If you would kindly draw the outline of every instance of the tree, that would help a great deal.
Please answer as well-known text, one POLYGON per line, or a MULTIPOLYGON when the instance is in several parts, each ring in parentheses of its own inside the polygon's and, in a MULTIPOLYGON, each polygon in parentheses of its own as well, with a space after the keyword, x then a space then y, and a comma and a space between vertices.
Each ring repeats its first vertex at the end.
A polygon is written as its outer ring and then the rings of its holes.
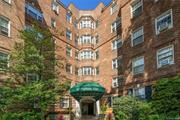
POLYGON ((180 97, 180 75, 178 75, 178 76, 170 78, 165 78, 158 80, 156 84, 153 87, 152 103, 152 107, 156 109, 156 110, 160 115, 164 115, 164 116, 172 118, 179 117, 180 115, 180 97))
POLYGON ((9 78, 3 82, 3 84, 0 89, 0 119, 5 120, 20 120, 18 119, 25 120, 42 120, 45 116, 48 111, 48 107, 56 102, 56 101, 69 87, 70 82, 67 79, 67 82, 58 81, 56 73, 57 66, 59 66, 55 56, 55 49, 54 42, 52 38, 52 34, 50 33, 48 29, 42 28, 35 24, 33 28, 24 30, 20 32, 20 37, 22 40, 22 42, 16 43, 15 46, 10 55, 10 59, 9 60, 10 66, 8 70, 9 72, 9 78))
POLYGON ((152 113, 151 107, 147 102, 139 100, 136 98, 129 96, 122 96, 124 97, 117 98, 115 99, 113 104, 114 108, 114 110, 113 110, 116 120, 150 120, 149 115, 153 114, 152 113))

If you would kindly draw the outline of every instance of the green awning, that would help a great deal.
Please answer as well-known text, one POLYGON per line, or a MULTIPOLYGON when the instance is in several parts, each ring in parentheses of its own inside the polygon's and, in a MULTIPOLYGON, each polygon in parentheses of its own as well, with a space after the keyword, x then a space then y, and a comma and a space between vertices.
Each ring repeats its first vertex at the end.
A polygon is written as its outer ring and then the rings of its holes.
POLYGON ((105 88, 103 87, 99 84, 95 82, 82 82, 80 83, 79 83, 74 86, 70 89, 70 93, 75 99, 79 101, 84 97, 89 96, 87 97, 91 97, 97 101, 98 100, 102 97, 105 92, 105 88))

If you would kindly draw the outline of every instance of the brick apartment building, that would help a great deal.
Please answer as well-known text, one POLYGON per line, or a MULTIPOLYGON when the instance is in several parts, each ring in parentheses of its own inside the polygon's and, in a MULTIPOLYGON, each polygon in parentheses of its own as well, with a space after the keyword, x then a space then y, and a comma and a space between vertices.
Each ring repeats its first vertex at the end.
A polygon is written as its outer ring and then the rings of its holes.
MULTIPOLYGON (((75 100, 77 96, 69 97, 69 94, 60 101, 60 105, 55 109, 55 113, 67 113, 66 111, 71 107, 76 116, 87 115, 94 115, 100 113, 101 100, 105 98, 111 107, 113 98, 114 97, 125 95, 131 95, 139 97, 143 99, 149 99, 151 95, 151 85, 160 78, 177 75, 180 71, 180 6, 180 0, 115 0, 106 6, 101 2, 94 10, 79 10, 73 3, 66 7, 59 1, 55 0, 0 0, 0 59, 7 59, 8 55, 13 47, 14 42, 19 41, 18 35, 18 31, 31 26, 33 20, 37 20, 40 24, 45 25, 52 31, 56 47, 56 55, 66 58, 64 62, 65 68, 61 71, 67 78, 72 80, 72 87, 78 85, 78 83, 99 83, 98 85, 105 88, 106 92, 100 100, 96 101, 90 96, 85 96, 84 94, 85 100, 82 96, 81 101, 75 100)), ((5 79, 7 75, 3 72, 0 72, 0 80, 5 79)), ((7 66, 0 67, 1 71, 7 66)), ((92 96, 96 94, 93 92, 92 96)))

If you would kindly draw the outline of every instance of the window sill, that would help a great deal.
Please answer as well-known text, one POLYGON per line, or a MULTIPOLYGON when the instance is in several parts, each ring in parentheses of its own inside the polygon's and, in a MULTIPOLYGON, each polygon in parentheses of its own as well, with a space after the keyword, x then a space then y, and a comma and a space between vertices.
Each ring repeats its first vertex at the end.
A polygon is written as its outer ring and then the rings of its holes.
POLYGON ((174 62, 172 63, 158 67, 157 68, 158 70, 165 69, 169 67, 170 67, 175 64, 174 62))
POLYGON ((2 0, 4 3, 10 5, 8 6, 12 6, 12 0, 10 3, 3 0, 2 0))

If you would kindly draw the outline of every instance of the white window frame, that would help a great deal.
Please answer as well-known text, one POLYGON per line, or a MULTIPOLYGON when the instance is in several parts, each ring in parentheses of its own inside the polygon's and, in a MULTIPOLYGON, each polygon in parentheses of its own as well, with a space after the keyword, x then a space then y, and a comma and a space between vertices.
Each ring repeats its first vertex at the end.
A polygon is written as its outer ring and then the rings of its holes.
POLYGON ((66 21, 70 23, 72 23, 72 14, 69 10, 66 14, 66 21), (69 15, 70 15, 70 16, 69 17, 69 15), (69 19, 68 20, 68 18, 69 18, 69 19))
POLYGON ((163 30, 161 31, 157 28, 158 26, 157 27, 157 22, 162 20, 168 16, 171 15, 171 24, 167 26, 169 27, 163 29, 169 29, 173 28, 173 14, 172 9, 169 10, 163 13, 155 19, 155 25, 156 35, 160 34, 163 30))
POLYGON ((64 109, 65 109, 69 108, 70 104, 70 102, 69 98, 63 97, 65 98, 60 98, 60 107, 64 109), (66 104, 68 105, 64 106, 64 103, 66 104), (62 105, 63 104, 63 107, 62 105), (63 103, 62 103, 62 102, 63 102, 63 103))
POLYGON ((115 13, 116 11, 117 13, 118 7, 117 2, 113 1, 112 5, 110 9, 110 13, 111 15, 115 13))
MULTIPOLYGON (((132 60, 132 71, 133 75, 142 74, 144 73, 145 68, 145 62, 144 57, 145 56, 139 56, 141 57, 137 57, 132 60), (137 73, 135 73, 134 68, 138 66, 135 66, 135 61, 136 63, 139 59, 140 60, 143 59, 143 62, 144 64, 142 64, 143 66, 143 72, 137 73)), ((139 64, 139 66, 140 66, 140 65, 139 64)))
MULTIPOLYGON (((70 63, 66 64, 67 65, 71 66, 70 67, 70 71, 68 71, 70 72, 66 71, 66 73, 73 74, 73 71, 72 64, 68 64, 70 63)), ((67 70, 67 66, 66 65, 66 70, 67 70)))
POLYGON ((133 31, 132 30, 131 37, 131 45, 132 47, 140 44, 144 42, 144 27, 142 26, 138 28, 133 31), (141 42, 137 44, 134 45, 134 40, 138 38, 139 37, 142 36, 143 37, 141 42), (142 30, 142 35, 138 36, 138 37, 134 38, 134 34, 138 32, 138 31, 142 30))
POLYGON ((112 78, 112 88, 117 88, 122 85, 123 79, 123 77, 121 76, 116 77, 112 78))
MULTIPOLYGON (((119 63, 122 58, 122 56, 118 57, 112 60, 112 68, 113 70, 118 69, 118 68, 120 65, 120 63, 119 63), (114 66, 115 63, 115 68, 114 66)), ((122 63, 121 62, 121 64, 122 64, 122 63)))
POLYGON ((56 26, 56 21, 53 19, 51 19, 51 25, 54 29, 56 26))
POLYGON ((136 0, 131 4, 130 8, 131 12, 131 18, 135 18, 133 16, 133 12, 138 9, 138 8, 142 6, 142 12, 143 10, 143 0, 136 0), (133 6, 134 6, 138 3, 140 2, 141 4, 134 10, 133 11, 133 6))
POLYGON ((52 2, 52 9, 55 13, 56 11, 56 14, 59 14, 59 7, 58 3, 54 2, 52 2))
POLYGON ((122 47, 123 43, 124 42, 120 39, 116 39, 112 41, 111 45, 111 49, 114 50, 115 50, 122 47), (121 42, 121 46, 118 46, 118 44, 120 44, 121 42))
POLYGON ((136 87, 138 88, 134 88, 133 91, 133 96, 136 97, 144 99, 146 98, 145 89, 145 87, 136 87))
POLYGON ((5 2, 9 4, 11 4, 12 0, 2 0, 5 2))
POLYGON ((164 66, 175 64, 174 53, 174 45, 171 45, 164 47, 158 50, 157 49, 156 57, 157 65, 157 69, 158 69, 164 66), (164 49, 165 50, 169 48, 172 48, 172 60, 173 58, 172 62, 171 62, 168 64, 164 65, 160 65, 159 63, 159 59, 158 58, 160 53, 158 53, 164 49))
MULTIPOLYGON (((8 29, 8 33, 6 34, 8 34, 7 37, 10 37, 11 25, 11 21, 7 18, 3 16, 0 16, 0 19, 2 19, 8 22, 8 25, 6 29, 8 29)), ((0 35, 7 36, 3 34, 2 34, 0 34, 0 35)))

